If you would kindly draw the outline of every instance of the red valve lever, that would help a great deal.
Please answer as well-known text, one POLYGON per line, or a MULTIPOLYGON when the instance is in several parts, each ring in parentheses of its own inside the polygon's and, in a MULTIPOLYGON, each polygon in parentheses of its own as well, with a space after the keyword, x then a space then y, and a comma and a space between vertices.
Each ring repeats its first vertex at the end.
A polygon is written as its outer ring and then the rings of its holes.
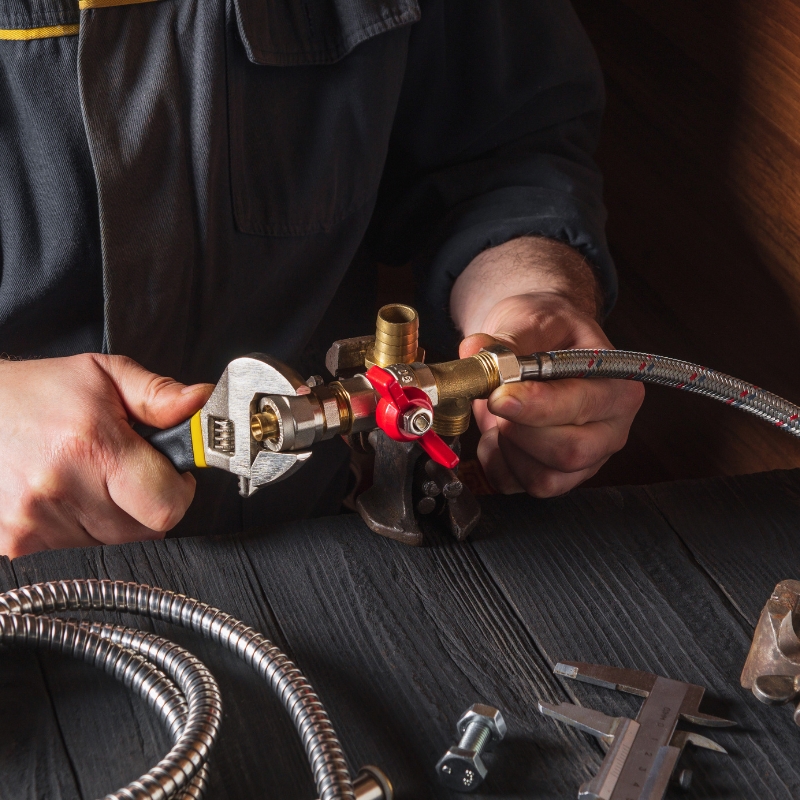
POLYGON ((409 434, 401 426, 401 421, 404 414, 415 407, 421 407, 433 411, 432 403, 424 391, 416 387, 402 387, 392 373, 378 366, 373 366, 367 371, 366 376, 380 396, 376 411, 376 423, 392 439, 403 442, 418 441, 423 449, 433 461, 450 469, 456 468, 460 460, 451 448, 431 429, 420 436, 409 434))

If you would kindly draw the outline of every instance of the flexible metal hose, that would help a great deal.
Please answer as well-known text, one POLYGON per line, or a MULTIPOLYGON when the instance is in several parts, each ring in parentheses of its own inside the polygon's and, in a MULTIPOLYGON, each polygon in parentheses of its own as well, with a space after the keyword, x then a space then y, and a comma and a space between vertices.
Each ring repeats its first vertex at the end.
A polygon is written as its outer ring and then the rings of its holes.
POLYGON ((353 788, 342 750, 321 702, 297 667, 266 638, 240 621, 212 606, 173 592, 134 583, 91 580, 71 580, 36 584, 0 594, 0 644, 46 648, 84 659, 112 675, 142 696, 164 721, 174 741, 173 748, 153 769, 126 787, 108 796, 104 800, 200 800, 205 790, 207 777, 206 761, 217 736, 222 713, 218 686, 204 665, 185 650, 160 637, 134 629, 98 623, 78 622, 40 615, 71 610, 105 610, 133 613, 182 625, 224 646, 253 667, 271 686, 290 715, 305 749, 321 800, 354 800, 353 788))
POLYGON ((545 380, 569 378, 610 378, 632 380, 663 385, 708 396, 759 417, 795 436, 800 436, 800 407, 774 394, 746 382, 717 371, 683 361, 643 353, 617 350, 563 350, 537 354, 519 359, 522 369, 522 380, 545 380))

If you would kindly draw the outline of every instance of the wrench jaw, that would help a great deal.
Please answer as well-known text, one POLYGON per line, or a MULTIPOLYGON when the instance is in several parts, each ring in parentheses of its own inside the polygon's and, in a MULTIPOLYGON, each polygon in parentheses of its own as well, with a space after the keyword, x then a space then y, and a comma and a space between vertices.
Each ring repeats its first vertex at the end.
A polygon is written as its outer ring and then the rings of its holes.
POLYGON ((311 451, 274 452, 264 448, 252 436, 250 426, 251 416, 258 411, 259 400, 266 395, 281 395, 298 396, 298 388, 305 385, 301 376, 291 368, 270 356, 256 353, 233 360, 227 367, 200 415, 206 463, 210 466, 220 468, 239 476, 240 492, 243 496, 250 496, 262 486, 285 479, 298 470, 311 456, 311 451))

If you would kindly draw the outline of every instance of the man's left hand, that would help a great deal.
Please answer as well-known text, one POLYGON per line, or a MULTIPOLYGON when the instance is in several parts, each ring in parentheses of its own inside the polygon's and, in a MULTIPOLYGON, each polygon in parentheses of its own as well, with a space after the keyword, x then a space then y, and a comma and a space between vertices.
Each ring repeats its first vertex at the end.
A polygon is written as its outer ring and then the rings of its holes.
MULTIPOLYGON (((556 381, 512 383, 498 388, 487 401, 475 401, 473 408, 482 435, 478 450, 479 459, 492 486, 502 493, 526 492, 537 497, 548 497, 563 494, 595 474, 610 456, 625 445, 630 425, 644 398, 644 388, 641 383, 604 379, 565 379, 556 381)), ((597 322, 559 293, 544 291, 507 297, 492 307, 481 326, 484 333, 476 333, 462 340, 459 356, 466 357, 495 341, 506 346, 519 355, 527 355, 535 352, 574 348, 605 349, 613 347, 597 322)))

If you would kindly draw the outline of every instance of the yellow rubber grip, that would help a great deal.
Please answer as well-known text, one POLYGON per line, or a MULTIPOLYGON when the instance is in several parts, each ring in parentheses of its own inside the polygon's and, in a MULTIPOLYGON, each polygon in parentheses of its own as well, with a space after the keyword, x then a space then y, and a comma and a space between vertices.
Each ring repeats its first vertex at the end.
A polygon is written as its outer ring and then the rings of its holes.
POLYGON ((194 460, 197 467, 204 468, 208 466, 206 462, 202 432, 201 417, 199 410, 190 420, 190 425, 194 460))

